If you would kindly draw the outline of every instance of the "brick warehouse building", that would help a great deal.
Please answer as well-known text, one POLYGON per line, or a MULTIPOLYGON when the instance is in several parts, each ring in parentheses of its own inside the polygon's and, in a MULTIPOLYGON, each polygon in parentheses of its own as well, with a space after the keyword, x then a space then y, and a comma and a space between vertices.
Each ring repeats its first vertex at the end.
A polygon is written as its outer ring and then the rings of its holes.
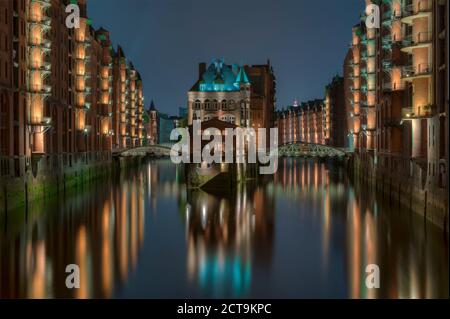
POLYGON ((381 25, 379 29, 367 29, 364 22, 366 17, 362 15, 361 22, 352 29, 351 56, 346 59, 345 68, 349 70, 346 75, 345 83, 350 84, 350 93, 351 123, 349 132, 353 137, 356 154, 357 171, 363 171, 365 176, 374 184, 441 227, 448 227, 447 191, 448 137, 448 1, 430 0, 391 0, 389 1, 366 1, 380 6, 381 14, 381 25))
POLYGON ((28 189, 34 188, 39 179, 54 180, 58 183, 60 178, 109 162, 113 148, 123 148, 141 145, 143 139, 142 124, 143 100, 142 81, 138 72, 126 58, 121 48, 114 50, 109 37, 109 32, 104 29, 94 30, 87 16, 86 0, 79 0, 77 4, 80 8, 80 29, 70 29, 65 26, 66 15, 65 6, 74 1, 64 0, 1 0, 0 5, 0 138, 1 209, 15 188, 21 193, 29 194, 28 189))
POLYGON ((325 109, 324 100, 319 99, 301 103, 302 104, 291 106, 276 113, 276 123, 279 133, 279 145, 302 142, 304 143, 321 144, 325 144, 324 126, 325 114, 325 109))
POLYGON ((307 143, 324 145, 328 145, 341 148, 348 147, 347 140, 348 130, 347 115, 344 90, 344 79, 339 76, 335 76, 331 82, 325 87, 325 98, 304 102, 298 105, 291 106, 276 113, 276 125, 279 130, 279 145, 294 143, 307 143))

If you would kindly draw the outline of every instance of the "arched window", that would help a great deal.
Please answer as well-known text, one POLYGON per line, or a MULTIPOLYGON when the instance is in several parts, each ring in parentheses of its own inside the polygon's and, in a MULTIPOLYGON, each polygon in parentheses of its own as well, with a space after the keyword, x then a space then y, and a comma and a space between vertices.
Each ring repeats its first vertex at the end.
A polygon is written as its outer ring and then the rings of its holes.
POLYGON ((205 100, 205 110, 210 111, 211 109, 211 102, 209 100, 205 100))
POLYGON ((226 100, 222 100, 221 104, 222 106, 222 110, 227 110, 227 101, 226 100))
POLYGON ((212 110, 217 111, 218 109, 218 102, 217 100, 213 100, 212 105, 212 110))
POLYGON ((194 110, 201 110, 201 102, 198 100, 197 99, 194 103, 194 110))

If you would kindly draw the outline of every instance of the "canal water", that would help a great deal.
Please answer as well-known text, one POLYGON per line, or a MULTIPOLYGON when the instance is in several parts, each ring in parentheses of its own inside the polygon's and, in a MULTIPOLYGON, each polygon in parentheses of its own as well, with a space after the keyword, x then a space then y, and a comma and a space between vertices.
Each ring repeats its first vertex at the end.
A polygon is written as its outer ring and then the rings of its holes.
POLYGON ((21 210, 0 216, 0 298, 219 298, 432 298, 449 296, 448 243, 442 231, 424 222, 423 218, 391 205, 388 198, 381 198, 348 181, 344 168, 332 163, 281 158, 277 175, 230 190, 212 193, 185 190, 183 169, 167 160, 153 161, 108 180, 94 182, 67 195, 28 210, 21 210), (80 289, 70 290, 66 287, 66 267, 74 263, 80 268, 80 289), (368 289, 366 285, 366 266, 377 264, 380 270, 380 289, 368 289))

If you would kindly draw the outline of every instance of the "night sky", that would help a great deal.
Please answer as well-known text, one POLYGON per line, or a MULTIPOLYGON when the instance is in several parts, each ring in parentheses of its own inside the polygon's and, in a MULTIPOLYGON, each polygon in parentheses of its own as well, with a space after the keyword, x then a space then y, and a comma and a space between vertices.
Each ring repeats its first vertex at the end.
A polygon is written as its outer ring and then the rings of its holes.
POLYGON ((277 108, 290 105, 296 97, 300 101, 323 97, 325 86, 336 73, 342 74, 342 65, 351 37, 351 27, 357 23, 359 14, 364 8, 364 0, 230 0, 225 1, 205 0, 89 0, 88 14, 96 28, 102 26, 110 31, 114 45, 121 44, 128 58, 132 61, 143 77, 146 107, 153 98, 159 111, 177 115, 179 107, 186 107, 187 93, 198 77, 198 62, 210 62, 217 57, 223 57, 227 63, 252 64, 264 64, 270 58, 277 78, 277 108))

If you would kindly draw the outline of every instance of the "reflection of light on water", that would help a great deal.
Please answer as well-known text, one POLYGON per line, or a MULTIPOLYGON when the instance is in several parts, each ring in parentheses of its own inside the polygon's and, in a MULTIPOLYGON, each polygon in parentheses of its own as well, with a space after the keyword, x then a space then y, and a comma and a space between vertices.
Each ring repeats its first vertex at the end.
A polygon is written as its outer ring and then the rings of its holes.
POLYGON ((137 203, 135 193, 136 195, 136 182, 132 183, 131 192, 132 196, 131 197, 131 211, 129 212, 130 218, 130 235, 129 233, 131 245, 130 249, 131 265, 133 268, 136 266, 137 260, 138 237, 137 228, 137 203))
POLYGON ((250 261, 243 261, 238 255, 222 262, 220 255, 213 255, 203 261, 199 266, 199 271, 198 280, 202 288, 212 288, 214 295, 219 296, 227 291, 231 291, 233 297, 240 297, 245 295, 249 291, 251 280, 251 265, 250 261))
POLYGON ((103 293, 105 297, 110 297, 112 290, 112 266, 111 253, 110 230, 110 208, 109 201, 106 201, 103 209, 102 228, 102 285, 103 293))
POLYGON ((409 292, 409 298, 412 299, 416 299, 421 298, 419 291, 419 279, 416 262, 413 257, 414 256, 410 255, 409 264, 410 274, 409 285, 410 283, 409 292))
POLYGON ((205 229, 207 225, 207 212, 206 207, 204 204, 202 207, 202 212, 201 221, 203 229, 205 229))
POLYGON ((226 203, 224 199, 223 198, 220 202, 220 206, 219 213, 220 224, 223 225, 224 221, 224 212, 226 207, 226 203))
POLYGON ((191 205, 189 216, 185 216, 189 225, 188 232, 187 272, 189 280, 196 279, 201 291, 207 295, 220 298, 225 296, 240 297, 248 294, 251 281, 251 269, 252 237, 256 231, 253 209, 255 197, 259 206, 262 220, 265 213, 264 200, 261 194, 254 193, 250 196, 247 190, 238 191, 233 199, 226 197, 216 197, 203 192, 192 192, 190 199, 191 205))
POLYGON ((360 215, 360 211, 358 205, 354 199, 351 204, 351 214, 349 220, 350 224, 349 231, 349 240, 348 240, 350 255, 351 259, 349 263, 350 267, 351 285, 351 293, 350 297, 354 299, 360 298, 360 277, 362 273, 361 270, 361 231, 360 226, 361 222, 360 215))
MULTIPOLYGON (((443 281, 448 278, 448 263, 440 257, 445 254, 436 234, 420 223, 415 224, 408 214, 390 214, 392 210, 351 185, 334 180, 334 175, 324 173, 325 165, 316 165, 284 161, 285 171, 278 174, 273 181, 239 190, 229 198, 224 196, 193 196, 188 192, 181 192, 184 186, 174 185, 172 178, 175 174, 167 174, 166 166, 153 163, 140 171, 140 178, 134 179, 128 175, 115 186, 95 191, 88 196, 80 195, 56 208, 61 212, 55 220, 51 215, 36 222, 29 221, 28 231, 0 240, 1 247, 0 264, 1 274, 8 274, 0 286, 0 298, 17 297, 41 298, 74 296, 81 298, 93 297, 100 298, 116 296, 117 284, 126 282, 133 264, 139 266, 136 259, 144 237, 145 209, 159 214, 164 206, 164 195, 174 202, 177 198, 183 216, 170 225, 183 232, 178 226, 186 221, 186 245, 177 248, 183 252, 187 249, 186 259, 180 271, 185 274, 189 290, 206 297, 252 297, 251 285, 257 274, 259 280, 268 274, 274 279, 266 285, 271 288, 273 283, 280 285, 280 289, 291 289, 294 282, 279 282, 279 276, 291 276, 291 273, 280 275, 280 268, 270 266, 273 261, 284 266, 286 261, 272 251, 274 241, 285 245, 283 229, 274 237, 273 225, 280 219, 301 215, 308 222, 314 223, 317 254, 324 257, 312 262, 312 268, 323 261, 325 268, 293 275, 312 276, 327 274, 325 286, 337 284, 335 278, 345 278, 345 283, 339 283, 338 289, 348 289, 348 296, 354 298, 369 297, 434 298, 448 295, 448 287, 443 281), (53 269, 69 263, 78 263, 81 271, 82 289, 70 291, 60 289, 65 285, 61 275, 56 276, 53 269), (379 264, 382 275, 381 290, 368 290, 365 286, 365 268, 368 263, 379 264), (290 205, 289 214, 279 210, 287 201, 290 205), (343 255, 346 263, 335 268, 334 263, 341 263, 343 255), (311 208, 315 215, 300 208, 311 208), (316 175, 320 186, 315 191, 316 175), (346 216, 338 210, 342 208, 348 212, 346 216), (278 197, 278 203, 273 203, 273 197, 278 197)), ((287 244, 297 245, 299 254, 304 247, 294 239, 287 244)), ((159 218, 153 225, 164 222, 159 218)), ((151 287, 152 293, 160 287, 151 287)))
POLYGON ((147 169, 148 175, 148 180, 147 178, 148 183, 147 188, 148 186, 148 192, 150 197, 152 194, 152 165, 148 165, 148 171, 147 169))
MULTIPOLYGON (((369 209, 367 209, 365 217, 365 242, 366 258, 365 265, 377 264, 376 248, 376 244, 377 240, 375 229, 375 222, 373 217, 369 209)), ((371 299, 376 298, 377 289, 367 289, 367 298, 371 299)))
POLYGON ((77 238, 76 263, 79 267, 80 273, 80 288, 76 290, 76 298, 81 299, 85 299, 89 297, 89 291, 88 287, 89 285, 88 274, 88 270, 87 243, 87 237, 86 230, 85 226, 81 226, 78 232, 77 238))
POLYGON ((31 282, 29 290, 29 298, 36 299, 41 299, 46 297, 46 252, 45 245, 44 241, 39 241, 36 246, 33 253, 33 246, 30 244, 28 248, 29 256, 29 260, 28 265, 32 265, 32 259, 34 256, 34 269, 29 269, 32 275, 31 278, 31 282))
POLYGON ((323 264, 325 270, 328 266, 328 263, 330 239, 331 225, 331 209, 330 192, 328 187, 325 193, 324 205, 323 210, 323 214, 322 237, 322 248, 323 264))

